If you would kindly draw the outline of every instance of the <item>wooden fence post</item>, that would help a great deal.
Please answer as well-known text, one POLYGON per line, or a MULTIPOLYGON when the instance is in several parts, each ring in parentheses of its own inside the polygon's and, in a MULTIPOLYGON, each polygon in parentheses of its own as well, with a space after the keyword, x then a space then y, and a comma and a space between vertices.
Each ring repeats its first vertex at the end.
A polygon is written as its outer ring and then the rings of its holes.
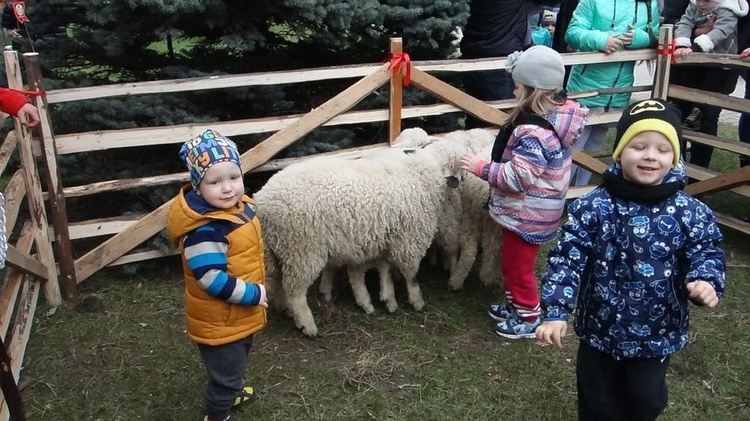
POLYGON ((66 300, 75 302, 78 298, 78 286, 76 281, 75 266, 69 232, 66 205, 54 136, 52 132, 51 120, 39 63, 39 53, 23 53, 29 90, 35 90, 42 94, 33 98, 34 104, 38 108, 41 120, 39 138, 43 149, 42 154, 43 161, 46 168, 45 172, 55 236, 55 244, 60 271, 63 293, 66 300))
MULTIPOLYGON (((402 91, 403 83, 403 70, 400 65, 391 69, 392 75, 390 82, 389 111, 389 147, 393 141, 401 132, 402 91)), ((391 61, 398 54, 403 54, 403 45, 402 38, 390 38, 390 45, 391 61)), ((411 63, 402 62, 402 66, 411 66, 411 63)))
POLYGON ((656 70, 653 85, 652 97, 666 100, 667 98, 669 83, 669 77, 671 65, 672 53, 673 25, 662 25, 660 30, 657 48, 656 70))
MULTIPOLYGON (((32 149, 30 133, 20 124, 19 120, 15 118, 15 129, 18 136, 19 148, 27 193, 27 201, 33 225, 33 234, 37 252, 41 261, 46 267, 48 276, 44 283, 45 296, 50 306, 58 306, 62 303, 54 255, 48 232, 48 225, 37 167, 32 149)), ((11 89, 23 89, 23 85, 17 51, 4 51, 3 53, 8 80, 8 84, 11 89)))

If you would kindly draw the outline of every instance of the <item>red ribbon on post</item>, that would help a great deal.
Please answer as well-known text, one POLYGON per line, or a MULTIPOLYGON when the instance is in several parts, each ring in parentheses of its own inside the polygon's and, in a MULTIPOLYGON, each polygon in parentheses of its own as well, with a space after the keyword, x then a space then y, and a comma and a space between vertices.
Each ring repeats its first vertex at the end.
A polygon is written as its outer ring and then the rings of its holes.
POLYGON ((29 96, 42 96, 46 93, 43 91, 34 91, 28 90, 14 89, 8 88, 8 90, 24 95, 29 96))
POLYGON ((406 53, 398 53, 394 54, 390 54, 387 60, 390 60, 389 71, 391 71, 391 77, 393 77, 393 73, 394 71, 403 73, 403 86, 408 86, 410 82, 411 68, 411 61, 409 55, 406 53), (405 66, 405 70, 404 72, 403 66, 405 66))
POLYGON ((677 40, 673 39, 670 44, 667 45, 666 48, 657 48, 657 54, 660 55, 667 56, 671 56, 670 60, 672 64, 675 64, 676 62, 674 55, 673 55, 676 50, 676 41, 677 40))

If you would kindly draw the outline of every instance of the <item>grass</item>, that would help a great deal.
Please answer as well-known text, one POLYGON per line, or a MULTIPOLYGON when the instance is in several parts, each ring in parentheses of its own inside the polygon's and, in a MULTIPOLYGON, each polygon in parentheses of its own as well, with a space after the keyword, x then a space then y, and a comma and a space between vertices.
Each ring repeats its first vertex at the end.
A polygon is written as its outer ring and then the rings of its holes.
MULTIPOLYGON (((318 303, 314 285, 308 294, 321 333, 318 339, 307 339, 297 332, 292 321, 271 309, 267 329, 257 336, 245 379, 262 393, 260 401, 239 411, 237 419, 292 420, 548 420, 575 419, 575 336, 567 336, 563 352, 540 347, 530 340, 509 341, 495 336, 485 308, 501 296, 500 286, 483 287, 473 272, 462 292, 450 292, 445 272, 425 265, 419 275, 427 306, 418 313, 407 306, 404 285, 397 284, 398 300, 402 307, 392 315, 376 303, 376 314, 366 315, 356 307, 347 284, 337 283, 338 296, 330 306, 318 303)), ((28 351, 28 374, 36 382, 22 394, 30 420, 201 420, 204 373, 196 347, 185 338, 182 281, 178 259, 164 259, 140 276, 127 276, 116 270, 103 271, 81 285, 85 298, 78 307, 64 306, 49 316, 46 304, 40 302, 28 351)), ((750 296, 750 246, 745 235, 725 229, 729 289, 718 309, 691 308, 692 344, 674 356, 668 375, 670 402, 662 420, 706 419, 715 420, 750 419, 750 384, 750 317, 746 311, 750 296)), ((706 200, 710 203, 718 198, 727 210, 744 208, 747 198, 715 195, 706 200)), ((717 153, 713 162, 721 169, 736 166, 736 155, 717 153)), ((368 285, 376 289, 376 279, 368 279, 368 285)), ((542 270, 543 259, 538 259, 538 273, 542 270)))

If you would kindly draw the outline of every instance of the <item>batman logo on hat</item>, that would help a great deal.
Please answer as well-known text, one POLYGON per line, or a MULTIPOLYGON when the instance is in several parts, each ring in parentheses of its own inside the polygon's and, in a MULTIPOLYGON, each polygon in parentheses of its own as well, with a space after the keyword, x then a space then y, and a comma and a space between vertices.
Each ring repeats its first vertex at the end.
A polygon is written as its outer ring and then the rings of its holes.
POLYGON ((664 104, 658 101, 652 100, 646 100, 642 101, 631 109, 629 115, 636 115, 642 112, 646 112, 650 111, 654 112, 658 112, 666 110, 666 108, 664 104))

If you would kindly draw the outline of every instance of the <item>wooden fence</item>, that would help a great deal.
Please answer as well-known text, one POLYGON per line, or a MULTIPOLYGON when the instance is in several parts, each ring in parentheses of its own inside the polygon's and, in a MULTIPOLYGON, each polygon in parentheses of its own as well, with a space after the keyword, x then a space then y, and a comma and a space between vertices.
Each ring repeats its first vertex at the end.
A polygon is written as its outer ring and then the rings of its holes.
MULTIPOLYGON (((178 145, 209 126, 228 136, 274 132, 267 139, 241 155, 243 171, 253 172, 277 170, 305 158, 271 159, 281 150, 318 127, 389 121, 389 141, 400 132, 401 120, 464 111, 494 125, 502 124, 507 116, 501 110, 513 107, 513 100, 484 103, 437 79, 429 73, 461 72, 505 68, 506 59, 491 59, 408 62, 402 52, 401 40, 395 39, 390 47, 393 57, 390 63, 332 67, 303 70, 220 76, 45 91, 40 76, 37 58, 34 54, 24 56, 29 87, 42 95, 35 97, 44 124, 35 142, 20 126, 10 134, 0 150, 0 170, 4 168, 16 141, 21 149, 23 169, 6 188, 9 207, 8 227, 13 227, 24 190, 32 213, 30 220, 24 223, 13 252, 8 254, 11 271, 5 288, 0 293, 0 316, 5 330, 11 317, 9 288, 29 295, 25 320, 30 321, 40 284, 36 281, 21 289, 24 272, 43 280, 47 298, 53 305, 60 300, 59 288, 55 296, 52 285, 58 286, 49 238, 54 238, 64 298, 74 300, 77 296, 77 285, 104 267, 155 258, 177 252, 139 249, 141 245, 162 230, 171 200, 146 215, 110 217, 84 221, 69 221, 65 209, 65 198, 89 196, 110 192, 188 182, 187 172, 106 181, 68 187, 61 178, 57 158, 62 155, 122 148, 144 148, 167 144, 178 145), (362 78, 307 114, 278 117, 121 130, 108 130, 54 135, 48 105, 113 97, 280 84, 304 83, 345 78, 362 78), (442 104, 401 107, 403 75, 410 68, 410 88, 421 89, 442 100, 442 104), (349 111, 360 101, 385 84, 390 84, 390 104, 388 109, 349 111), (72 241, 107 238, 77 260, 72 255, 72 241), (32 152, 44 162, 47 191, 43 196, 32 152), (54 227, 48 230, 42 198, 48 199, 54 227), (38 263, 28 254, 33 242, 37 245, 38 263)), ((672 35, 670 26, 664 26, 660 35, 660 47, 652 50, 621 51, 616 54, 590 53, 564 54, 565 65, 600 63, 610 61, 637 61, 657 59, 655 83, 631 88, 570 93, 573 98, 620 92, 652 92, 653 96, 683 98, 717 105, 736 111, 750 112, 750 102, 703 92, 695 92, 668 85, 670 57, 666 54, 672 35)), ((687 191, 696 194, 728 189, 746 196, 750 194, 750 168, 719 175, 691 167, 688 174, 702 181, 689 186, 687 191)), ((685 135, 693 142, 701 142, 735 152, 750 155, 745 145, 689 132, 685 135)), ((713 62, 750 66, 746 60, 705 54, 693 54, 687 60, 694 63, 713 62)), ((12 87, 21 87, 21 79, 15 52, 4 52, 12 87)), ((607 165, 592 157, 576 151, 575 163, 600 174, 607 165)), ((357 156, 389 145, 385 140, 381 144, 336 151, 336 155, 357 156)), ((592 116, 588 124, 613 124, 619 117, 619 111, 592 116)), ((750 233, 750 225, 723 216, 721 222, 750 233)), ((569 196, 574 197, 591 190, 590 186, 571 188, 569 196)), ((14 368, 19 365, 24 351, 13 350, 14 368)))

